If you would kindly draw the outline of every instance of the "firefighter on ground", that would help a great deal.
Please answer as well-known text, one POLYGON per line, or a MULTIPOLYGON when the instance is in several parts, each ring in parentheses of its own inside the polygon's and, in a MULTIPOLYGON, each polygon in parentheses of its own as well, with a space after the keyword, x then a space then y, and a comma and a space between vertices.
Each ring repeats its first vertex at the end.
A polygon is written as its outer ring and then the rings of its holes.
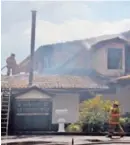
POLYGON ((112 136, 114 133, 116 128, 118 128, 120 133, 120 136, 123 137, 124 135, 124 131, 120 124, 120 120, 119 122, 120 118, 120 111, 119 104, 116 100, 113 104, 112 108, 110 110, 110 114, 109 118, 110 116, 109 121, 109 132, 108 137, 112 137, 112 136))
POLYGON ((17 63, 16 65, 15 54, 12 53, 6 60, 7 68, 7 76, 11 76, 10 75, 12 71, 12 75, 14 75, 16 71, 17 63))

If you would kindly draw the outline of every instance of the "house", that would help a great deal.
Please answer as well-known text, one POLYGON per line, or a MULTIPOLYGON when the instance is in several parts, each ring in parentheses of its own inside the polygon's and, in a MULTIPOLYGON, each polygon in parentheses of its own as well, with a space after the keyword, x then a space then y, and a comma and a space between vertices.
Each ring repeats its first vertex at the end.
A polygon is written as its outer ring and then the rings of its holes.
MULTIPOLYGON (((127 40, 117 35, 114 35, 100 39, 102 38, 98 37, 100 38, 81 40, 77 40, 70 42, 61 43, 42 46, 37 49, 35 53, 35 71, 40 74, 47 74, 74 75, 87 75, 94 71, 98 73, 107 77, 115 77, 130 73, 130 45, 127 40)), ((24 61, 20 63, 20 71, 23 72, 29 72, 29 55, 24 61)))
MULTIPOLYGON (((64 76, 54 75, 52 76, 34 75, 33 86, 29 87, 28 84, 28 74, 20 74, 22 75, 10 76, 2 76, 2 79, 1 86, 3 90, 7 88, 11 88, 10 105, 11 103, 9 117, 10 118, 9 123, 9 133, 12 134, 24 133, 28 132, 28 134, 35 132, 35 133, 47 131, 56 131, 58 130, 54 128, 58 121, 59 116, 56 114, 56 110, 59 109, 66 109, 69 111, 68 112, 64 117, 66 121, 65 124, 77 122, 79 118, 79 104, 80 102, 89 98, 94 97, 95 93, 101 93, 103 92, 107 94, 111 91, 116 91, 113 89, 109 89, 109 86, 97 83, 93 80, 86 76, 64 76)), ((4 98, 6 94, 5 95, 3 91, 3 98, 4 98)), ((2 99, 2 107, 3 105, 4 101, 2 99)), ((3 107, 2 110, 3 112, 3 107)), ((2 126, 3 128, 3 123, 2 126)))
POLYGON ((120 102, 121 106, 122 114, 125 114, 126 112, 130 112, 129 101, 130 103, 130 96, 129 98, 130 90, 130 79, 127 77, 130 75, 124 77, 124 75, 129 74, 130 74, 130 46, 129 41, 128 41, 123 38, 113 36, 115 37, 113 38, 111 38, 100 41, 92 46, 91 51, 93 52, 92 55, 92 68, 102 75, 106 78, 106 76, 110 78, 110 79, 111 80, 107 81, 111 87, 113 87, 112 86, 116 88, 116 93, 110 93, 109 95, 103 94, 103 99, 107 99, 112 100, 112 101, 117 100, 120 102), (118 80, 117 83, 110 83, 112 79, 117 80, 118 80))
MULTIPOLYGON (((64 74, 70 74, 73 70, 75 73, 75 69, 77 69, 77 71, 80 71, 80 68, 84 69, 84 71, 87 71, 86 68, 89 67, 89 60, 90 60, 89 56, 89 52, 86 47, 82 43, 82 41, 74 41, 70 42, 62 43, 48 45, 42 46, 37 49, 35 53, 35 71, 39 73, 40 74, 64 74), (88 63, 84 63, 85 61, 88 62, 88 63)), ((29 72, 29 57, 27 57, 24 61, 20 63, 20 71, 23 72, 29 72)))
POLYGON ((111 38, 104 40, 103 40, 93 45, 91 51, 93 52, 92 55, 92 68, 94 69, 101 74, 106 75, 104 76, 114 77, 121 76, 125 74, 126 73, 130 73, 130 57, 128 57, 130 54, 130 45, 128 45, 128 42, 122 38, 118 37, 113 37, 115 38, 111 38))
MULTIPOLYGON (((106 78, 106 76, 110 78, 110 79, 111 80, 107 81, 110 86, 112 87, 112 86, 116 88, 116 93, 110 93, 109 95, 103 94, 103 99, 107 99, 112 100, 112 101, 117 100, 121 103, 121 107, 122 113, 123 114, 127 112, 130 112, 129 101, 130 103, 130 96, 129 98, 130 91, 129 86, 128 84, 130 83, 128 79, 127 81, 122 81, 122 82, 122 85, 117 85, 121 83, 110 83, 112 80, 116 80, 117 78, 125 75, 130 73, 130 50, 130 46, 128 41, 123 38, 117 37, 117 36, 113 38, 112 36, 111 38, 100 41, 97 43, 92 45, 91 51, 93 52, 92 55, 92 68, 96 70, 98 73, 102 75, 106 78), (124 82, 124 85, 123 83, 124 82)), ((121 78, 117 80, 119 81, 118 82, 121 82, 120 80, 121 78)))
POLYGON ((35 60, 34 71, 33 86, 28 86, 28 71, 29 73, 30 56, 29 56, 19 64, 20 71, 25 73, 12 76, 2 76, 2 88, 11 88, 11 103, 10 124, 15 127, 11 129, 15 133, 19 131, 46 131, 53 130, 52 127, 57 122, 57 118, 55 113, 56 109, 67 109, 68 113, 66 117, 66 123, 72 123, 78 120, 78 111, 79 103, 82 101, 95 96, 96 93, 103 94, 104 99, 118 100, 121 102, 121 106, 124 114, 130 110, 127 103, 129 99, 128 95, 123 94, 119 91, 119 87, 113 83, 109 83, 112 79, 125 74, 129 72, 129 57, 125 56, 129 55, 129 45, 127 40, 118 36, 110 36, 104 39, 84 40, 78 40, 70 42, 54 44, 42 46, 37 49, 35 53, 35 60), (49 105, 49 109, 44 109, 43 107, 46 100, 50 101, 46 103, 49 105), (39 112, 43 115, 43 113, 48 114, 48 115, 40 117, 39 112), (45 110, 49 110, 49 112, 42 112, 45 110), (42 120, 45 123, 42 126, 42 120), (32 127, 31 123, 36 125, 33 126, 32 127), (39 102, 41 102, 41 106, 40 107, 39 102), (23 110, 19 109, 23 107, 23 110), (21 118, 21 112, 23 116, 21 118), (44 101, 42 103, 41 99, 44 101), (24 117, 24 120, 21 119, 24 117))

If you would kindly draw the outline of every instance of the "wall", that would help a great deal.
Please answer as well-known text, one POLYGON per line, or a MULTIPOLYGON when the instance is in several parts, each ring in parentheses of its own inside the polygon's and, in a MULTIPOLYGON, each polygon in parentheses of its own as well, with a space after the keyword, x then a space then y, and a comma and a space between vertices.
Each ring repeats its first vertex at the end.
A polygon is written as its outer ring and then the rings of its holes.
POLYGON ((130 112, 130 84, 129 86, 122 88, 124 87, 118 88, 117 87, 117 91, 116 94, 109 94, 105 95, 104 93, 103 98, 103 99, 112 100, 113 101, 118 100, 120 103, 121 111, 122 113, 129 112, 130 112))
POLYGON ((48 99, 52 100, 52 123, 57 123, 58 116, 56 115, 55 111, 58 109, 68 109, 68 115, 65 116, 65 118, 68 123, 75 122, 79 119, 79 95, 77 94, 64 94, 66 93, 62 94, 58 94, 55 96, 51 98, 51 97, 38 91, 34 90, 31 91, 25 94, 18 96, 17 99, 25 99, 23 100, 28 99, 48 99))
POLYGON ((55 111, 58 109, 66 109, 67 107, 68 111, 68 113, 69 114, 65 115, 65 119, 67 123, 70 123, 77 122, 79 118, 79 95, 75 94, 57 94, 56 97, 53 98, 53 103, 52 118, 52 123, 55 123, 53 124, 57 123, 58 117, 59 116, 55 114, 55 111))
POLYGON ((97 48, 97 50, 93 53, 92 60, 92 68, 96 69, 96 71, 107 76, 117 76, 125 72, 125 51, 124 46, 125 48, 124 44, 118 43, 111 43, 113 42, 109 43, 105 45, 101 48, 97 48), (108 69, 107 66, 107 49, 109 48, 122 48, 123 50, 123 68, 121 69, 108 69))

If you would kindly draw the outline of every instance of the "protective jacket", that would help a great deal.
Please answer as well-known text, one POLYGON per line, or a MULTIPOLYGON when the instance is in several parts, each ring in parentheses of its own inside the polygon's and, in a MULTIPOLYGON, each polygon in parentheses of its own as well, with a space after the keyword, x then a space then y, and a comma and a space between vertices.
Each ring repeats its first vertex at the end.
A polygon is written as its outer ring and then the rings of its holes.
POLYGON ((16 67, 16 60, 14 58, 10 57, 9 57, 6 59, 7 67, 12 68, 16 67))
POLYGON ((119 124, 120 114, 120 109, 118 108, 111 108, 110 115, 109 124, 115 125, 119 124))

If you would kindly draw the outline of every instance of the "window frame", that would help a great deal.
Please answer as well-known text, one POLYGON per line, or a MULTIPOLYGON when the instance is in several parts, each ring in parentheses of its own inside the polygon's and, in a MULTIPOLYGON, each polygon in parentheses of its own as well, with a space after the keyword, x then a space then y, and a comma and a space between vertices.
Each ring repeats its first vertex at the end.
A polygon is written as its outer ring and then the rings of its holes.
MULTIPOLYGON (((107 48, 107 69, 110 70, 122 70, 123 68, 123 49, 122 48, 118 48, 114 47, 116 48, 112 47, 108 47, 110 48, 107 48), (121 58, 120 56, 121 60, 121 66, 119 67, 114 67, 110 66, 109 62, 110 64, 109 59, 109 51, 110 49, 115 50, 113 49, 117 50, 121 50, 121 58)), ((112 60, 111 59, 111 61, 112 61, 112 60)))

